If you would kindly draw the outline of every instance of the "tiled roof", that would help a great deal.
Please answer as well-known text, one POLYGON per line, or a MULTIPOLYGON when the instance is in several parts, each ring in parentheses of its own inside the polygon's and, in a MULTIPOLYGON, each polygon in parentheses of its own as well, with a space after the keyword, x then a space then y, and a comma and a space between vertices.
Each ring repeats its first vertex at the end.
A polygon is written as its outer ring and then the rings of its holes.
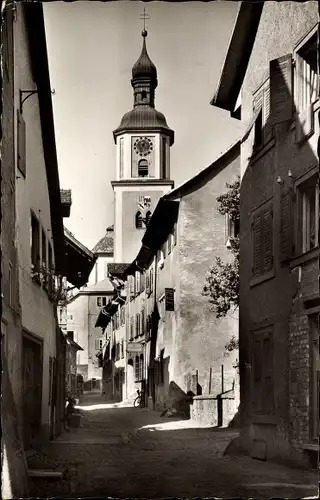
POLYGON ((122 275, 123 272, 127 269, 130 264, 128 263, 109 263, 108 266, 108 273, 110 273, 112 275, 117 276, 122 275))
POLYGON ((113 253, 114 249, 114 238, 111 230, 107 231, 107 232, 105 236, 101 238, 92 250, 93 253, 113 253))
POLYGON ((99 282, 93 285, 86 287, 82 292, 108 292, 114 291, 114 287, 109 279, 105 279, 105 280, 99 282))
POLYGON ((72 190, 64 190, 60 189, 61 203, 65 205, 70 205, 72 204, 71 191, 72 190))

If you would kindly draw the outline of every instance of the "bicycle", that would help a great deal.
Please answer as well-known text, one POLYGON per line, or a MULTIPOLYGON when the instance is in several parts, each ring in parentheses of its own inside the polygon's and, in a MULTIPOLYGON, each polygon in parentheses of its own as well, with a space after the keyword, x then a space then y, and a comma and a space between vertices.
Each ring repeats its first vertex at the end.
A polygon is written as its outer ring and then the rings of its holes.
POLYGON ((139 390, 137 390, 137 392, 138 396, 135 399, 133 405, 136 408, 143 408, 144 404, 143 399, 143 393, 139 390))

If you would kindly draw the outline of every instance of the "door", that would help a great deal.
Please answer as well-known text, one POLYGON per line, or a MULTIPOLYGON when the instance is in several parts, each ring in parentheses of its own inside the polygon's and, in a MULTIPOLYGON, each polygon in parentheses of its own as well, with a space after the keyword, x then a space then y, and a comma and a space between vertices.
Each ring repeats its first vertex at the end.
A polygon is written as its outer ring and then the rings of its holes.
POLYGON ((35 439, 40 430, 41 422, 42 385, 42 344, 32 340, 31 338, 23 336, 23 361, 22 365, 23 403, 23 421, 24 445, 26 450, 30 448, 34 439, 35 439))

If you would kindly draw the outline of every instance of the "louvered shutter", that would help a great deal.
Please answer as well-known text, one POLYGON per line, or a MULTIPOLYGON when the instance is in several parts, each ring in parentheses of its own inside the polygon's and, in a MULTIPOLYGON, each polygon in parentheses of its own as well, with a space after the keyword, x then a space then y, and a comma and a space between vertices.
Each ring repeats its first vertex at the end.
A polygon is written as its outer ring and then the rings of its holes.
POLYGON ((263 101, 263 130, 264 142, 265 144, 271 140, 272 136, 272 129, 270 111, 270 85, 269 83, 265 86, 264 90, 263 101))
POLYGON ((165 310, 168 311, 174 311, 174 289, 172 288, 165 288, 165 310))
POLYGON ((254 276, 259 276, 262 272, 262 234, 262 220, 261 213, 259 213, 254 216, 253 223, 253 266, 252 270, 254 276))
POLYGON ((280 261, 283 262, 291 258, 293 253, 293 245, 292 214, 292 196, 291 189, 281 195, 281 199, 280 204, 281 217, 280 248, 280 261))
POLYGON ((271 105, 271 124, 275 125, 292 119, 293 108, 292 83, 292 54, 289 54, 282 57, 270 61, 270 83, 271 105))
POLYGON ((26 176, 26 127, 24 119, 20 112, 18 110, 17 115, 17 124, 18 128, 17 132, 18 148, 18 168, 25 178, 26 176))
POLYGON ((271 207, 264 210, 263 225, 263 270, 265 273, 271 270, 273 266, 273 216, 272 209, 271 207))

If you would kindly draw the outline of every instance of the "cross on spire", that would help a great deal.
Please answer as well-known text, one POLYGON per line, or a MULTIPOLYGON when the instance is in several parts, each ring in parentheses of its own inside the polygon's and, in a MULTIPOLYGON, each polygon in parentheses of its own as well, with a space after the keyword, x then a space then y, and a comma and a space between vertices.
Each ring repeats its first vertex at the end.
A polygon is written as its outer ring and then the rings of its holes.
POLYGON ((143 30, 145 33, 146 29, 146 20, 150 19, 149 15, 146 13, 146 9, 144 8, 143 14, 140 15, 140 19, 142 19, 144 23, 144 27, 143 30))

